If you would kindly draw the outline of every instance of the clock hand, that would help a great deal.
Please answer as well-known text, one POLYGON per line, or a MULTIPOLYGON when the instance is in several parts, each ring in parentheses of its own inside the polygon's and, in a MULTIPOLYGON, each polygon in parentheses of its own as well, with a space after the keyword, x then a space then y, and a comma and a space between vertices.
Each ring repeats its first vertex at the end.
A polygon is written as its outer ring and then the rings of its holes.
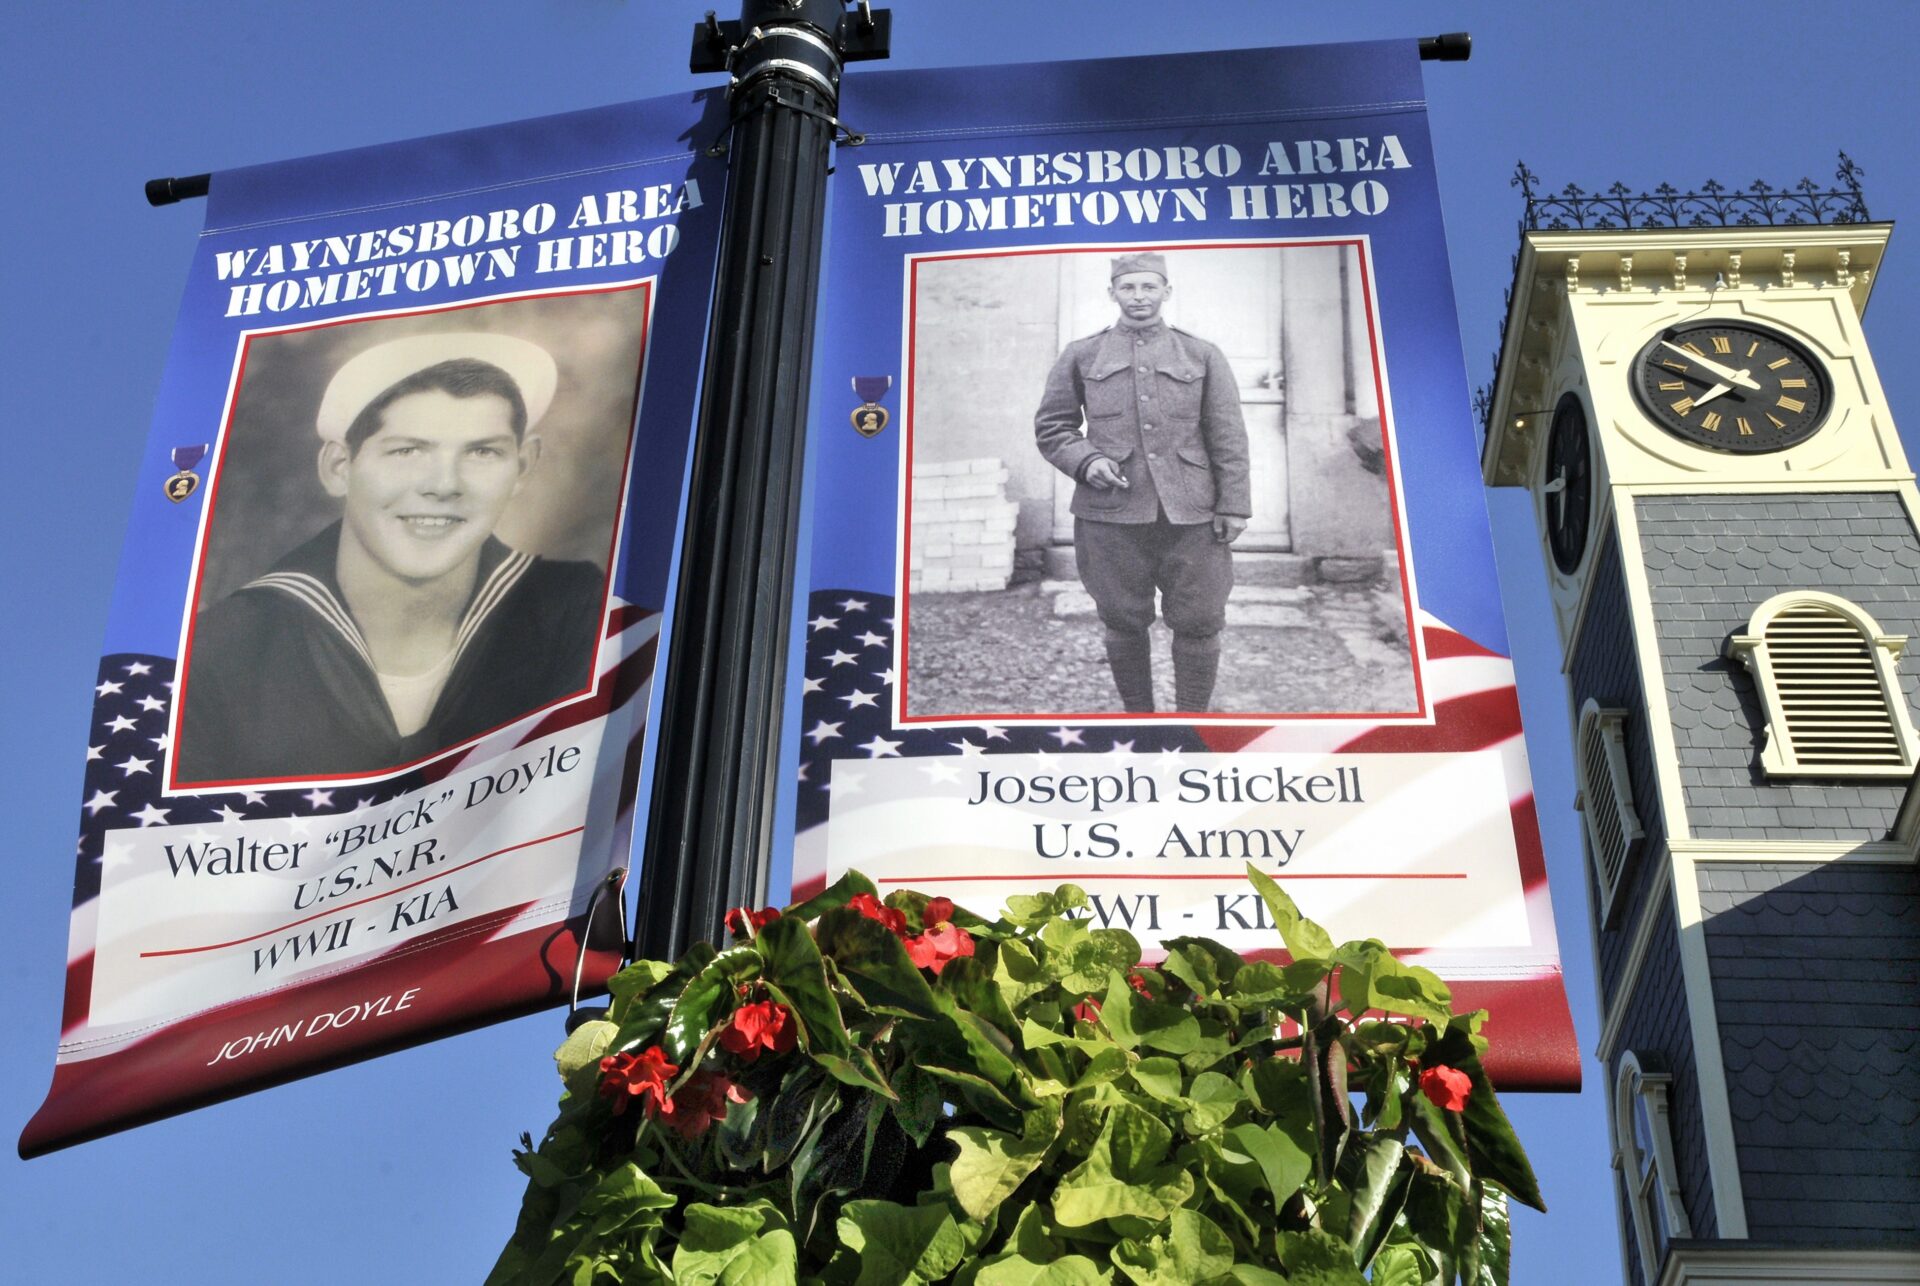
POLYGON ((1724 380, 1735 387, 1758 391, 1760 386, 1749 377, 1745 371, 1736 372, 1697 353, 1666 340, 1661 340, 1664 346, 1687 358, 1689 362, 1698 364, 1719 379, 1724 380))
MULTIPOLYGON (((1712 386, 1709 390, 1693 399, 1693 407, 1697 408, 1706 402, 1730 391, 1731 386, 1723 381, 1712 386)), ((1743 370, 1737 373, 1744 376, 1747 371, 1743 370)))

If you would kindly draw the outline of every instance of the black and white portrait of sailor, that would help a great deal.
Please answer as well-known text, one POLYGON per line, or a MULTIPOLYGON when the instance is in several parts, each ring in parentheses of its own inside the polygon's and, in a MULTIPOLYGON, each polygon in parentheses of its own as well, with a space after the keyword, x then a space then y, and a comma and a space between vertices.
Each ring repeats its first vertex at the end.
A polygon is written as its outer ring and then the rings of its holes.
POLYGON ((549 351, 524 339, 493 333, 413 335, 368 347, 342 364, 327 385, 316 415, 319 483, 341 516, 267 571, 199 614, 191 633, 177 745, 176 783, 185 785, 351 776, 404 766, 503 725, 589 687, 601 626, 605 573, 591 562, 544 559, 510 548, 494 532, 541 459, 541 421, 554 400, 558 373, 549 351))

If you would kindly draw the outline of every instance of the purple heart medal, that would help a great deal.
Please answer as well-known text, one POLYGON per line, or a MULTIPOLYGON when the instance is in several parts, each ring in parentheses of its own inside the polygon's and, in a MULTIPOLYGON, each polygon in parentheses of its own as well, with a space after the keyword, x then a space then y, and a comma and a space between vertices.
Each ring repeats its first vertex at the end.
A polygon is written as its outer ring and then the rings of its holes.
POLYGON ((163 490, 169 500, 176 503, 182 502, 195 493, 200 481, 193 469, 206 456, 208 449, 208 444, 174 447, 171 453, 171 461, 178 471, 163 482, 163 490))
POLYGON ((879 404, 880 399, 890 390, 893 380, 891 376, 854 376, 851 381, 853 390, 863 403, 850 414, 853 426, 864 438, 876 437, 890 422, 889 412, 879 404))

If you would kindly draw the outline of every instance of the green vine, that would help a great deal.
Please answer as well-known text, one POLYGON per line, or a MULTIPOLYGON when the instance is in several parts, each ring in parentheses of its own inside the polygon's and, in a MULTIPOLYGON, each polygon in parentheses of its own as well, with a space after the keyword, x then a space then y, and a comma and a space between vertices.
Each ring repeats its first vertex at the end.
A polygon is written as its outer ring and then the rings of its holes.
POLYGON ((1507 1197, 1544 1209, 1533 1174, 1481 1066, 1483 1013, 1455 1015, 1447 985, 1371 940, 1335 945, 1269 878, 1249 867, 1292 962, 1248 961, 1206 938, 1171 939, 1157 968, 1139 964, 1139 943, 1124 930, 1090 927, 1079 887, 1008 899, 1008 914, 992 922, 912 891, 880 898, 857 872, 794 908, 729 914, 736 946, 697 946, 676 964, 640 960, 612 979, 609 1016, 577 1028, 555 1055, 565 1086, 558 1117, 536 1149, 528 1137, 514 1159, 530 1180, 516 1229, 489 1278, 492 1283, 843 1284, 847 1286, 1078 1286, 1083 1283, 1503 1286, 1508 1274, 1507 1197))

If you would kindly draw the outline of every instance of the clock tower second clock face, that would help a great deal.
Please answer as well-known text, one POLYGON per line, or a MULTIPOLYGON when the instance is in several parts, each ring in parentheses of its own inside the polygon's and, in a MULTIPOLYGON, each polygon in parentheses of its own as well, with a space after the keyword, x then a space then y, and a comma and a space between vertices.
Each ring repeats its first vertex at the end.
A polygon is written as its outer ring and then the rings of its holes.
POLYGON ((1824 368, 1802 345, 1770 329, 1743 322, 1699 322, 1670 327, 1657 334, 1636 356, 1631 375, 1639 407, 1663 430, 1696 445, 1729 452, 1762 453, 1785 449, 1807 439, 1822 426, 1831 403, 1830 382, 1824 368))

